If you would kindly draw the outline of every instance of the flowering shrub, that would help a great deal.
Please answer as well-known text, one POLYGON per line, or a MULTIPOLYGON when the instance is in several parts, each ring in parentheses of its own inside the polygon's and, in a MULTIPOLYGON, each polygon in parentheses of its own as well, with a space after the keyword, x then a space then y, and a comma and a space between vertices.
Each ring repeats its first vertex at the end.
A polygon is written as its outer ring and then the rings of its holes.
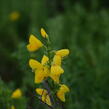
POLYGON ((44 55, 42 57, 41 62, 40 62, 35 59, 30 59, 29 61, 29 65, 34 73, 35 77, 34 80, 35 84, 42 84, 42 87, 40 88, 37 87, 35 91, 39 96, 39 100, 43 103, 54 109, 62 108, 61 107, 61 103, 59 102, 65 102, 65 94, 70 91, 70 90, 67 85, 61 83, 60 78, 63 73, 64 73, 64 69, 62 67, 62 62, 63 62, 65 57, 69 55, 69 51, 68 49, 54 50, 51 48, 51 44, 50 39, 48 35, 42 27, 41 30, 41 34, 44 39, 44 43, 39 40, 38 38, 33 35, 30 35, 29 40, 29 45, 28 43, 27 48, 29 52, 33 52, 37 51, 41 48, 44 48, 44 55))

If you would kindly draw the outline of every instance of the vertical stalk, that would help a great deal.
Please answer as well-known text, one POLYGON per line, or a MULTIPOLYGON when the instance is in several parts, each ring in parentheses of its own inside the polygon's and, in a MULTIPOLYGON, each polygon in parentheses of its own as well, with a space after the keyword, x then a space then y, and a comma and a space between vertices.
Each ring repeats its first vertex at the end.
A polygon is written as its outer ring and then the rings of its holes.
POLYGON ((48 94, 50 98, 52 105, 52 109, 56 109, 55 102, 55 101, 52 95, 51 94, 51 90, 48 84, 47 80, 46 79, 43 83, 44 86, 48 92, 48 94))
MULTIPOLYGON (((57 107, 58 104, 56 103, 54 98, 51 92, 51 89, 47 80, 46 79, 43 83, 43 84, 45 88, 48 92, 48 94, 50 98, 52 105, 50 108, 54 109, 58 109, 58 105, 57 107)), ((49 59, 49 63, 48 63, 51 69, 52 60, 51 59, 51 52, 50 54, 51 50, 51 43, 49 37, 47 39, 47 46, 45 47, 46 49, 47 54, 49 59)), ((64 106, 61 105, 60 107, 62 107, 60 109, 64 106)), ((59 102, 59 104, 60 104, 60 103, 59 102)))
MULTIPOLYGON (((43 83, 48 92, 52 105, 52 109, 56 109, 56 106, 55 101, 51 93, 51 90, 47 80, 46 79, 43 83)), ((50 43, 51 45, 50 40, 48 36, 47 41, 47 45, 46 50, 49 60, 49 65, 51 68, 51 56, 50 52, 51 50, 50 45, 51 47, 50 43)))

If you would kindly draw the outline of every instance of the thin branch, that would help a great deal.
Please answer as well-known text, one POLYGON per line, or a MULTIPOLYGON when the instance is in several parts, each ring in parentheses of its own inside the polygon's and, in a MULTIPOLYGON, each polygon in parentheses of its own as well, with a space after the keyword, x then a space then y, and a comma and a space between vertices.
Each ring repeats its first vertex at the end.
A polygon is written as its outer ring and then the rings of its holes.
POLYGON ((56 108, 55 104, 55 101, 52 95, 51 94, 51 90, 48 84, 47 80, 46 79, 43 83, 44 86, 48 92, 48 94, 52 103, 52 109, 56 109, 55 106, 56 108))

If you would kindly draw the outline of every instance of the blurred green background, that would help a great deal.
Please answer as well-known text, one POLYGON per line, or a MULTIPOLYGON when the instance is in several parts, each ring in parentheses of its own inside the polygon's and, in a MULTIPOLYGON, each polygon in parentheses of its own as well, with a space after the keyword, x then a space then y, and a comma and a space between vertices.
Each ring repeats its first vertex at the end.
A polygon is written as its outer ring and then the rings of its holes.
MULTIPOLYGON (((109 1, 107 0, 46 0, 0 0, 0 91, 0 104, 0 109, 7 109, 5 108, 1 108, 3 106, 9 101, 8 97, 8 93, 11 94, 11 92, 17 88, 21 88, 23 90, 25 97, 16 105, 16 109, 46 109, 46 106, 41 104, 34 96, 34 89, 38 85, 34 85, 33 76, 34 76, 30 69, 28 65, 28 61, 30 57, 30 55, 26 48, 26 43, 27 45, 30 33, 36 34, 40 40, 40 29, 41 27, 45 28, 51 39, 54 49, 69 48, 70 50, 70 54, 66 61, 64 65, 65 71, 64 75, 62 77, 62 81, 68 85, 71 90, 67 97, 66 102, 63 107, 66 109, 109 109, 109 48, 109 1), (10 15, 14 12, 18 12, 19 16, 17 20, 11 20, 10 15)), ((36 57, 36 58, 40 57, 40 52, 36 57)))

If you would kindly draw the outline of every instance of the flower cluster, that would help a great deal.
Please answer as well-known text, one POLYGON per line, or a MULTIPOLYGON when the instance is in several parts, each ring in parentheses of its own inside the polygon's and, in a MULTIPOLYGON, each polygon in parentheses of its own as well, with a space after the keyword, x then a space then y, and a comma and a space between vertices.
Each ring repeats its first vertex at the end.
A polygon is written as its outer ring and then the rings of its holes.
POLYGON ((44 54, 40 62, 35 59, 30 59, 29 61, 29 65, 34 73, 35 75, 34 83, 38 84, 42 83, 43 84, 45 85, 45 88, 36 88, 36 93, 41 96, 41 101, 45 103, 50 106, 53 106, 54 104, 52 98, 52 91, 59 101, 65 102, 65 94, 70 91, 69 90, 68 86, 64 84, 61 84, 60 80, 60 76, 64 73, 64 69, 62 67, 62 62, 64 58, 65 57, 69 55, 69 50, 67 49, 63 49, 55 51, 50 48, 51 46, 50 40, 48 35, 42 27, 41 30, 41 35, 44 39, 45 43, 44 45, 37 37, 32 34, 29 38, 29 44, 27 46, 28 51, 30 52, 34 52, 43 47, 44 48, 45 48, 44 54), (52 89, 48 88, 51 84, 58 85, 58 89, 54 90, 54 86, 52 89), (46 84, 44 84, 44 83, 48 83, 46 84), (52 81, 54 82, 51 82, 52 81))

